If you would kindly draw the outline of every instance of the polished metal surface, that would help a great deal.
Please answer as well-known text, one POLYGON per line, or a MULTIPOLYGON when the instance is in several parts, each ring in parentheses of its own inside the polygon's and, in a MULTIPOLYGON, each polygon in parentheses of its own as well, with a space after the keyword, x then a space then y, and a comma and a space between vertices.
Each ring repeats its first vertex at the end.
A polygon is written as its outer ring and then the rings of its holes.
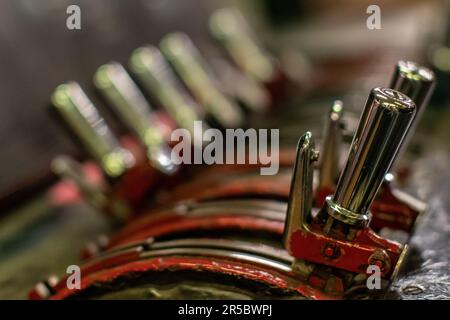
POLYGON ((276 71, 271 57, 257 42, 242 14, 238 10, 230 8, 224 8, 216 11, 212 14, 209 23, 210 30, 212 35, 223 44, 235 63, 248 75, 261 82, 270 82, 274 76, 276 71))
POLYGON ((339 166, 339 158, 341 149, 342 137, 342 125, 343 103, 339 100, 335 100, 326 119, 325 128, 320 150, 320 160, 319 183, 319 188, 330 187, 334 186, 339 176, 340 167, 339 166))
POLYGON ((122 175, 126 170, 134 164, 134 158, 130 152, 121 147, 117 139, 106 123, 104 119, 77 82, 70 82, 58 86, 53 93, 51 98, 52 106, 58 113, 85 147, 93 158, 97 161, 108 176, 115 177, 122 175))
POLYGON ((289 253, 291 253, 290 242, 292 233, 297 230, 307 228, 306 218, 311 214, 313 199, 313 162, 317 160, 318 154, 314 149, 314 141, 311 132, 306 132, 299 140, 297 148, 297 155, 291 182, 291 186, 283 237, 284 246, 289 253))
POLYGON ((226 96, 220 91, 218 81, 213 76, 211 70, 208 69, 201 56, 199 51, 195 46, 190 38, 185 33, 172 33, 167 35, 162 39, 160 47, 164 55, 174 68, 185 84, 202 107, 222 126, 226 128, 235 128, 241 126, 244 121, 244 115, 239 106, 233 100, 226 96))
POLYGON ((293 261, 293 258, 283 250, 269 245, 261 244, 256 244, 252 242, 243 241, 226 239, 189 238, 191 239, 181 239, 158 242, 154 242, 150 244, 150 250, 154 250, 174 248, 211 248, 231 250, 247 253, 251 253, 270 258, 271 259, 289 263, 293 261))
POLYGON ((216 200, 197 202, 188 200, 176 203, 172 207, 154 211, 152 214, 154 216, 170 214, 175 213, 179 215, 184 215, 190 217, 208 216, 221 215, 234 216, 238 215, 260 217, 270 220, 281 221, 285 220, 287 205, 283 202, 274 200, 254 199, 236 199, 216 200))
POLYGON ((171 68, 157 47, 151 45, 147 45, 133 51, 129 64, 131 70, 136 76, 145 89, 157 99, 159 104, 165 109, 180 127, 188 130, 192 135, 194 131, 194 120, 200 120, 203 116, 200 107, 191 97, 171 68))
POLYGON ((417 108, 417 112, 414 123, 418 121, 427 104, 436 82, 435 76, 433 71, 414 62, 401 60, 397 64, 389 86, 389 88, 396 90, 403 93, 412 99, 415 103, 417 108))
POLYGON ((328 212, 331 216, 345 223, 354 224, 367 224, 370 218, 368 210, 383 180, 385 175, 397 153, 400 145, 407 133, 416 111, 415 103, 403 94, 394 90, 385 88, 374 88, 371 92, 361 117, 359 125, 352 142, 346 164, 340 175, 335 194, 327 198, 328 212))
POLYGON ((264 266, 283 272, 292 272, 291 265, 290 263, 283 263, 279 261, 270 259, 265 257, 241 252, 242 251, 236 251, 216 249, 206 248, 186 248, 170 248, 145 252, 141 254, 141 259, 146 259, 163 256, 208 256, 236 260, 264 266))
POLYGON ((250 242, 234 240, 220 239, 214 239, 192 238, 177 240, 173 240, 158 242, 154 242, 151 237, 142 241, 139 241, 115 248, 100 254, 87 262, 87 265, 91 265, 119 256, 132 252, 139 253, 141 259, 146 259, 154 257, 172 255, 214 256, 226 258, 234 258, 239 260, 251 262, 275 268, 284 271, 290 272, 292 271, 290 266, 294 259, 284 250, 263 244, 255 244, 250 242))
POLYGON ((171 209, 165 209, 159 212, 155 212, 154 214, 162 214, 176 211, 177 214, 184 215, 191 217, 199 217, 219 215, 234 216, 250 216, 270 220, 284 222, 286 215, 286 203, 272 200, 260 200, 246 199, 230 200, 226 200, 186 203, 178 203, 171 209))
POLYGON ((94 75, 94 84, 106 99, 119 117, 124 123, 137 137, 142 145, 146 150, 147 157, 151 166, 164 173, 171 174, 178 169, 170 160, 170 150, 164 139, 164 137, 151 113, 152 108, 122 65, 116 62, 111 62, 100 67, 94 75))
POLYGON ((412 135, 414 134, 416 126, 417 126, 426 108, 431 95, 434 90, 436 83, 435 75, 433 71, 414 62, 401 60, 397 64, 389 86, 391 88, 403 93, 409 97, 415 102, 417 110, 416 115, 411 125, 411 128, 404 140, 403 145, 398 153, 397 158, 399 158, 408 145, 412 135))
POLYGON ((244 212, 251 215, 257 212, 257 216, 263 216, 270 220, 275 220, 284 221, 287 207, 285 203, 280 201, 259 199, 258 200, 252 199, 240 199, 236 200, 232 199, 230 200, 225 200, 212 201, 196 203, 190 206, 189 215, 207 214, 211 213, 211 214, 223 212, 225 209, 226 214, 236 215, 235 211, 243 213, 244 212))

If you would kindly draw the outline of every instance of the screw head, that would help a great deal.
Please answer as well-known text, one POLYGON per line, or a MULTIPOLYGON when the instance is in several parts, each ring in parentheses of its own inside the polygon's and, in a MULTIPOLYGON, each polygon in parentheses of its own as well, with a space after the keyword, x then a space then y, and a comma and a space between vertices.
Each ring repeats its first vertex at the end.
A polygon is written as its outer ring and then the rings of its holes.
POLYGON ((379 267, 382 274, 386 274, 390 270, 391 266, 390 263, 390 259, 387 253, 383 250, 375 250, 373 254, 369 257, 368 262, 369 265, 375 265, 379 267))
POLYGON ((323 255, 328 258, 333 258, 333 259, 337 258, 340 254, 340 247, 337 245, 333 243, 326 243, 322 251, 323 255))

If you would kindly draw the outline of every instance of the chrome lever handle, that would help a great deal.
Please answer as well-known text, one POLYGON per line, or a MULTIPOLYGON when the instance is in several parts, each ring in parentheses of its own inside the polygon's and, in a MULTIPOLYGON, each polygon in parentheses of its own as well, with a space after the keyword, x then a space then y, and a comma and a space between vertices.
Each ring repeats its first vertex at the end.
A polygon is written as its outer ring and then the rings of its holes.
POLYGON ((137 77, 141 84, 157 99, 159 103, 171 116, 176 121, 177 125, 188 130, 192 135, 194 131, 194 121, 203 119, 203 115, 197 113, 201 112, 200 106, 192 99, 187 91, 176 77, 170 66, 157 47, 149 45, 137 49, 133 52, 129 62, 129 66, 131 70, 137 77))
POLYGON ((435 75, 431 70, 425 67, 421 66, 414 62, 401 60, 397 64, 389 86, 389 88, 396 90, 408 96, 416 103, 417 113, 413 122, 416 123, 419 119, 425 108, 436 83, 435 75))
POLYGON ((380 186, 398 151, 401 144, 407 133, 416 113, 416 106, 410 98, 400 92, 386 88, 374 88, 370 94, 361 117, 358 128, 354 136, 346 163, 338 181, 334 195, 327 197, 325 206, 321 211, 325 211, 329 216, 346 224, 356 227, 366 226, 370 220, 369 208, 380 186))
POLYGON ((121 146, 114 134, 106 123, 104 119, 77 82, 69 82, 58 86, 53 93, 51 98, 52 106, 82 143, 89 153, 99 164, 107 175, 113 178, 122 175, 127 169, 133 165, 135 160, 132 154, 121 146))
POLYGON ((209 27, 211 35, 222 43, 236 64, 246 73, 258 81, 263 83, 270 82, 276 72, 276 68, 273 59, 269 53, 264 50, 255 38, 246 21, 242 14, 237 9, 227 8, 222 8, 213 13, 209 21, 209 27))
POLYGON ((299 140, 297 148, 297 154, 291 183, 289 201, 287 210, 287 214, 285 222, 283 240, 284 246, 291 254, 291 235, 297 230, 304 230, 307 226, 307 220, 311 213, 313 198, 313 162, 318 160, 319 153, 314 149, 315 145, 311 132, 306 132, 299 140))
POLYGON ((171 174, 175 172, 177 168, 170 160, 170 150, 164 139, 163 134, 158 130, 157 125, 152 119, 151 111, 151 107, 137 86, 122 65, 116 62, 111 62, 100 67, 94 75, 94 83, 97 88, 109 103, 119 117, 124 123, 138 138, 140 142, 146 150, 150 164, 158 170, 166 174, 171 174))
POLYGON ((321 145, 320 154, 319 189, 324 188, 329 188, 334 186, 339 175, 340 168, 339 167, 339 158, 341 150, 342 136, 342 126, 343 104, 341 100, 335 100, 327 116, 324 133, 321 145))
POLYGON ((221 91, 217 81, 208 67, 200 53, 190 38, 185 33, 172 33, 165 36, 162 40, 160 45, 161 51, 174 68, 178 74, 200 105, 224 128, 237 128, 243 125, 245 119, 242 111, 238 105, 221 91))
POLYGON ((408 96, 415 102, 417 110, 416 115, 411 125, 411 127, 407 136, 404 140, 403 145, 398 153, 397 158, 399 158, 407 146, 410 139, 425 110, 431 95, 434 90, 436 83, 436 79, 434 73, 429 69, 419 65, 416 62, 400 60, 397 64, 389 86, 389 87, 402 93, 408 96))

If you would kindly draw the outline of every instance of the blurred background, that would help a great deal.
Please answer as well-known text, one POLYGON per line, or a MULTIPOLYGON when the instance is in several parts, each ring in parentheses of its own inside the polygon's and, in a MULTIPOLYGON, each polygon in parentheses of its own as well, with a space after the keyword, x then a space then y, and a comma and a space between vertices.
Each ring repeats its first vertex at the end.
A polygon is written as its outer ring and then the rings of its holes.
MULTIPOLYGON (((261 126, 283 127, 288 137, 290 131, 296 139, 301 133, 292 114, 297 112, 300 105, 306 108, 327 107, 334 98, 343 99, 347 108, 356 112, 361 109, 370 87, 387 85, 394 65, 399 59, 414 60, 432 68, 438 76, 439 83, 428 110, 421 124, 422 139, 416 139, 416 144, 426 143, 435 146, 433 157, 426 166, 433 164, 444 171, 439 180, 422 172, 421 188, 428 183, 441 192, 448 191, 448 171, 450 105, 450 2, 442 0, 409 0, 387 1, 363 0, 313 1, 291 0, 128 0, 0 0, 0 277, 0 298, 25 298, 27 291, 33 283, 46 275, 51 264, 57 269, 74 261, 87 237, 110 230, 110 226, 90 209, 82 205, 42 216, 47 207, 34 198, 56 179, 50 172, 49 163, 54 156, 63 153, 78 154, 77 148, 48 114, 49 96, 56 86, 69 80, 77 80, 90 94, 93 74, 100 65, 113 60, 126 63, 132 50, 146 43, 158 44, 162 36, 172 31, 182 30, 187 33, 206 56, 213 55, 217 44, 208 33, 208 18, 215 9, 232 6, 240 9, 262 44, 280 60, 282 68, 291 80, 299 84, 298 89, 290 92, 290 98, 280 115, 261 126), (66 7, 75 3, 81 7, 81 30, 67 30, 66 25, 66 7), (376 4, 381 8, 381 30, 369 30, 366 25, 368 6, 376 4), (69 237, 71 241, 59 242, 60 237, 69 237)), ((443 225, 448 224, 448 217, 443 216, 443 225)), ((448 193, 444 207, 448 210, 448 193)))

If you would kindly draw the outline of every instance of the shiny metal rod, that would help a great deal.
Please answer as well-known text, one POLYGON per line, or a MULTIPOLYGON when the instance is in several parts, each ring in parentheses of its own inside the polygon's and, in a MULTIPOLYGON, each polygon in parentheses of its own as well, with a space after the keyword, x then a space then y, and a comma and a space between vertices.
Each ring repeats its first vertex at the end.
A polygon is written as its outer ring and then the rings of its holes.
POLYGON ((84 146, 92 157, 98 162, 106 174, 110 177, 117 177, 123 174, 127 169, 133 165, 135 160, 132 154, 121 146, 118 140, 96 108, 77 82, 69 82, 58 86, 53 93, 51 99, 53 107, 84 146))
POLYGON ((325 128, 320 153, 319 188, 330 188, 334 186, 339 175, 339 156, 341 151, 342 133, 342 125, 343 103, 339 100, 334 101, 326 120, 325 128))
POLYGON ((351 145, 347 161, 341 173, 334 196, 327 197, 326 205, 328 214, 336 219, 348 224, 361 226, 367 224, 370 220, 368 210, 383 180, 385 175, 397 153, 400 145, 406 135, 416 113, 416 106, 410 98, 400 92, 386 88, 374 88, 370 94, 351 145))
POLYGON ((158 48, 149 45, 137 49, 133 52, 129 62, 129 66, 131 70, 136 76, 145 89, 158 100, 159 104, 165 109, 176 122, 179 127, 187 129, 192 135, 194 131, 194 121, 203 119, 204 115, 200 113, 201 108, 190 96, 188 92, 183 86, 158 48))
POLYGON ((307 220, 310 215, 313 201, 313 164, 318 158, 318 152, 314 149, 315 143, 311 133, 307 131, 299 140, 297 148, 297 154, 292 177, 291 184, 290 193, 284 229, 283 241, 284 246, 289 253, 292 253, 291 246, 291 238, 293 233, 300 229, 304 229, 307 223, 307 220))
POLYGON ((434 72, 429 69, 419 65, 416 62, 400 60, 397 64, 389 86, 389 87, 406 95, 412 99, 416 103, 417 113, 415 119, 412 123, 416 123, 427 104, 436 83, 434 72))
POLYGON ((242 111, 235 101, 222 92, 218 81, 206 63, 200 52, 189 37, 186 34, 177 32, 166 35, 161 41, 161 51, 173 67, 193 96, 206 111, 210 115, 224 128, 237 128, 243 125, 245 121, 245 117, 242 111))
POLYGON ((414 62, 401 60, 397 64, 389 86, 390 88, 398 91, 410 97, 416 103, 417 112, 407 136, 404 140, 403 145, 398 153, 397 158, 401 156, 415 130, 415 129, 421 118, 436 84, 436 80, 433 71, 414 62))
POLYGON ((156 122, 151 113, 152 108, 145 98, 140 90, 122 65, 116 62, 112 62, 99 67, 94 76, 94 83, 96 87, 105 98, 121 120, 136 136, 142 145, 146 150, 147 157, 151 166, 166 174, 171 174, 175 172, 177 168, 170 160, 170 150, 164 139, 163 133, 159 130, 156 122))

